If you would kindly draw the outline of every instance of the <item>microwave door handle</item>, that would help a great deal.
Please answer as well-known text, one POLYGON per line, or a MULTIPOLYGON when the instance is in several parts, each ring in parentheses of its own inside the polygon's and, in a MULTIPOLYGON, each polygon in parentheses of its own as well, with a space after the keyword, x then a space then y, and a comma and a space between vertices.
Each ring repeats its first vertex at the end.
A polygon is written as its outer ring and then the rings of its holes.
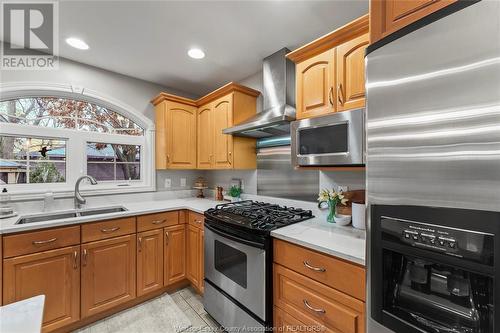
POLYGON ((257 248, 264 249, 265 248, 264 244, 262 244, 245 239, 240 238, 231 234, 229 234, 225 232, 211 226, 206 223, 205 224, 205 228, 206 228, 218 235, 229 239, 249 246, 257 248))

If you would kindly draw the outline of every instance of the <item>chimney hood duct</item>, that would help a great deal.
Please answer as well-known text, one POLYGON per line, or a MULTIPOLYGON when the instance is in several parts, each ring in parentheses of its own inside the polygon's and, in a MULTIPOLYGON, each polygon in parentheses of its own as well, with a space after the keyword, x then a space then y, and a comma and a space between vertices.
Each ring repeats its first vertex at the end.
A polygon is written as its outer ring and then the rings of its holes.
POLYGON ((262 138, 274 136, 286 135, 290 133, 290 122, 295 120, 295 66, 293 62, 286 58, 286 54, 290 52, 286 47, 263 59, 263 111, 251 118, 230 128, 224 129, 222 133, 238 136, 258 138, 262 138))

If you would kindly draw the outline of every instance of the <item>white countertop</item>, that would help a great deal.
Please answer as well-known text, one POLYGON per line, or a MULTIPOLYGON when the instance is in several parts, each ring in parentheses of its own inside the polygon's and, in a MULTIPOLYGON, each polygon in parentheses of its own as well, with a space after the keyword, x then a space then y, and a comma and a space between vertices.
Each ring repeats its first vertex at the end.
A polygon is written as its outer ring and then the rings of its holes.
MULTIPOLYGON (((318 210, 315 203, 257 196, 248 196, 248 199, 270 202, 282 205, 294 206, 306 209, 311 209, 316 217, 312 219, 275 230, 270 234, 274 237, 344 259, 348 260, 361 265, 365 265, 365 231, 355 229, 350 226, 344 227, 326 222, 325 213, 318 210)), ((14 224, 20 216, 0 220, 0 233, 4 234, 60 226, 77 224, 120 217, 131 216, 173 210, 186 209, 201 213, 210 208, 214 207, 222 202, 209 199, 187 198, 180 199, 170 199, 142 201, 138 200, 131 202, 120 202, 116 201, 103 203, 101 207, 105 207, 121 205, 128 211, 114 213, 64 219, 26 224, 14 224)), ((98 208, 99 206, 93 205, 87 208, 98 208)))
POLYGON ((11 333, 37 333, 41 332, 45 295, 40 295, 27 299, 0 307, 0 332, 11 333))
POLYGON ((365 231, 356 229, 351 226, 338 226, 334 223, 329 223, 322 217, 315 217, 315 218, 274 230, 270 234, 275 238, 280 239, 306 247, 324 253, 350 261, 365 266, 365 231))

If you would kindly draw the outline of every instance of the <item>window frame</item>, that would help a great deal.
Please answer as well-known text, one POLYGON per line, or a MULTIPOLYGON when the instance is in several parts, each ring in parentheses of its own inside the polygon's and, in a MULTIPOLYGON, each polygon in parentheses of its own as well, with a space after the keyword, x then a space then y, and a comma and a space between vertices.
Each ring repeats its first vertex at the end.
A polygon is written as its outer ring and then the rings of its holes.
POLYGON ((154 158, 155 145, 154 134, 154 123, 149 119, 126 104, 90 90, 67 85, 60 85, 46 84, 36 85, 32 84, 23 86, 22 84, 0 84, 0 101, 33 97, 54 97, 81 100, 103 106, 128 118, 144 129, 144 135, 140 136, 84 131, 73 129, 53 128, 7 123, 0 123, 2 135, 63 139, 67 141, 66 152, 66 183, 6 184, 1 186, 7 188, 13 198, 21 200, 42 198, 46 192, 52 192, 57 197, 72 197, 77 178, 86 174, 87 163, 86 148, 87 142, 100 142, 112 144, 128 144, 140 146, 141 152, 140 168, 141 172, 141 180, 121 181, 104 181, 92 186, 85 182, 81 184, 81 192, 87 195, 96 195, 155 191, 155 175, 156 177, 154 158))

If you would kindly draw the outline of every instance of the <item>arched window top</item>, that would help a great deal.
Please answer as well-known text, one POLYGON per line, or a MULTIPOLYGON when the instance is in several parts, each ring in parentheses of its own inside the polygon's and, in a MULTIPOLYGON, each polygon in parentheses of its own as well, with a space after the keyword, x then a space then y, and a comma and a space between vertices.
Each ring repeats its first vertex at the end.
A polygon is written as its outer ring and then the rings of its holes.
POLYGON ((143 136, 145 132, 143 128, 127 117, 106 107, 95 104, 87 101, 67 98, 45 96, 43 97, 29 97, 0 101, 0 122, 3 122, 52 128, 75 129, 73 130, 137 136, 143 136))

